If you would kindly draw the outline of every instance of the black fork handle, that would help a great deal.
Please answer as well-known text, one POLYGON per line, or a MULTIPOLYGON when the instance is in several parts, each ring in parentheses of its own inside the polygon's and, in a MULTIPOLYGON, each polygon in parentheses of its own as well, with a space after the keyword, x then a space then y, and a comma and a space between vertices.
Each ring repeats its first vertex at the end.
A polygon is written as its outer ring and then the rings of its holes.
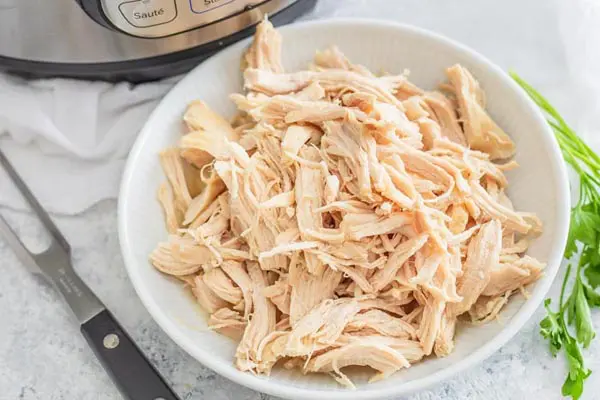
POLYGON ((81 330, 84 336, 126 400, 180 400, 161 376, 127 334, 108 310, 103 310, 88 321, 81 325, 81 330))

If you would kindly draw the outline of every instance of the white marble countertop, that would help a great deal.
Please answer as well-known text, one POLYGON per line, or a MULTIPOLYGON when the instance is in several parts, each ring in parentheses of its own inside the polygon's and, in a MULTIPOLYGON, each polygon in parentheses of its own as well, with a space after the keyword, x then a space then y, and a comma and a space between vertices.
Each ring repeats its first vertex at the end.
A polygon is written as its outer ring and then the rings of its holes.
MULTIPOLYGON (((580 113, 572 100, 583 93, 579 74, 574 73, 570 41, 577 37, 566 34, 564 20, 557 17, 557 11, 564 10, 554 0, 459 0, 451 1, 415 0, 392 1, 321 0, 316 11, 308 17, 355 16, 391 19, 410 23, 438 31, 475 48, 504 68, 514 68, 544 92, 578 129, 589 128, 593 124, 580 113)), ((121 398, 80 334, 74 319, 58 294, 28 273, 1 239, 0 242, 0 400, 86 400, 115 400, 121 398)), ((137 297, 126 275, 118 244, 115 200, 106 200, 75 216, 54 215, 57 223, 72 244, 75 269, 105 303, 183 399, 238 400, 273 399, 226 380, 198 363, 172 342, 151 318, 137 297)), ((444 383, 406 398, 412 400, 457 399, 558 399, 565 374, 565 361, 561 358, 553 359, 538 332, 538 323, 544 314, 540 308, 518 335, 499 351, 480 365, 444 383)), ((0 206, 0 211, 28 243, 41 250, 42 237, 38 226, 30 214, 0 206)), ((590 368, 600 374, 600 339, 584 352, 590 368)), ((600 380, 595 373, 586 383, 585 399, 600 399, 600 380)), ((594 312, 593 318, 600 327, 600 313, 594 312)), ((556 296, 558 289, 556 281, 550 296, 556 296)), ((582 4, 587 0, 573 0, 570 4, 582 4)))

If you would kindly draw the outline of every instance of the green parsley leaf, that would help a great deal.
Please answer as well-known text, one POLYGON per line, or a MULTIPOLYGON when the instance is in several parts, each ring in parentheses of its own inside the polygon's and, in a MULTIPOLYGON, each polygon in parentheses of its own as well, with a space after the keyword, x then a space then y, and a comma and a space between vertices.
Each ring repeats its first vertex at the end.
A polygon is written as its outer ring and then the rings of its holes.
MULTIPOLYGON (((573 224, 570 224, 569 229, 567 241, 564 253, 564 257, 567 259, 571 259, 578 251, 577 243, 576 234, 575 228, 573 224)), ((573 220, 573 217, 571 212, 571 220, 573 220)))
POLYGON ((548 339, 552 355, 556 357, 556 356, 562 347, 563 343, 563 337, 565 333, 559 322, 559 315, 551 310, 550 307, 551 299, 546 299, 544 305, 547 311, 547 315, 540 323, 540 333, 544 338, 548 339))
POLYGON ((596 248, 598 244, 598 233, 597 229, 600 228, 600 216, 589 211, 587 211, 582 208, 575 208, 572 217, 570 230, 572 233, 572 239, 580 242, 586 245, 596 248))
POLYGON ((590 264, 585 268, 585 272, 584 273, 590 285, 595 289, 599 287, 600 285, 600 266, 597 264, 590 264))
POLYGON ((569 368, 569 372, 565 381, 562 387, 562 392, 563 396, 570 396, 575 400, 579 399, 582 395, 584 382, 591 373, 589 369, 585 368, 583 364, 583 358, 579 349, 574 341, 569 341, 565 347, 569 368))
POLYGON ((572 295, 573 301, 572 299, 573 304, 577 341, 583 344, 584 348, 587 348, 595 336, 595 333, 591 317, 590 307, 580 279, 575 282, 576 287, 572 295))
POLYGON ((600 307, 600 294, 597 292, 591 287, 583 281, 582 280, 582 284, 584 289, 585 298, 586 297, 588 302, 591 307, 600 307))
POLYGON ((587 246, 583 248, 580 259, 580 263, 584 269, 584 274, 591 287, 595 289, 600 286, 600 246, 598 245, 595 247, 587 246))

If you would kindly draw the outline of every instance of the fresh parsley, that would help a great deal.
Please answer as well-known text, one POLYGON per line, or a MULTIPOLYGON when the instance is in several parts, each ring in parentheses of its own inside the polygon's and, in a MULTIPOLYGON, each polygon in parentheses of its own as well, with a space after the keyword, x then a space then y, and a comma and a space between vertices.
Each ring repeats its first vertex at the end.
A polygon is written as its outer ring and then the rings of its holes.
POLYGON ((569 126, 550 103, 532 87, 515 73, 511 72, 512 77, 545 113, 549 124, 553 130, 565 160, 579 176, 578 201, 571 211, 571 219, 569 233, 564 255, 566 259, 576 263, 576 269, 569 264, 566 270, 556 311, 552 308, 550 299, 545 300, 546 316, 540 323, 542 336, 548 340, 553 357, 564 350, 568 365, 568 374, 562 388, 562 394, 576 400, 583 394, 584 381, 592 372, 586 367, 581 348, 587 348, 596 335, 591 317, 591 307, 600 307, 600 295, 596 290, 600 285, 600 158, 569 126), (565 293, 570 285, 570 294, 565 293), (573 271, 575 276, 571 279, 573 271))

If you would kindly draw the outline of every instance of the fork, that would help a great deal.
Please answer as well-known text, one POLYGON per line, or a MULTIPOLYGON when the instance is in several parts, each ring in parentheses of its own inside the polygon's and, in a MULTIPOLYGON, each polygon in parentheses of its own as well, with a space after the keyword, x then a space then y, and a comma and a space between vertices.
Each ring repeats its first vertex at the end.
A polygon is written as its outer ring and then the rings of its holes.
POLYGON ((40 275, 53 285, 62 295, 78 321, 83 335, 125 399, 132 400, 180 400, 105 306, 76 273, 72 266, 70 245, 46 212, 10 163, 2 151, 0 151, 0 163, 47 230, 51 235, 51 243, 45 251, 35 254, 29 251, 0 214, 0 231, 21 262, 34 274, 40 275))

